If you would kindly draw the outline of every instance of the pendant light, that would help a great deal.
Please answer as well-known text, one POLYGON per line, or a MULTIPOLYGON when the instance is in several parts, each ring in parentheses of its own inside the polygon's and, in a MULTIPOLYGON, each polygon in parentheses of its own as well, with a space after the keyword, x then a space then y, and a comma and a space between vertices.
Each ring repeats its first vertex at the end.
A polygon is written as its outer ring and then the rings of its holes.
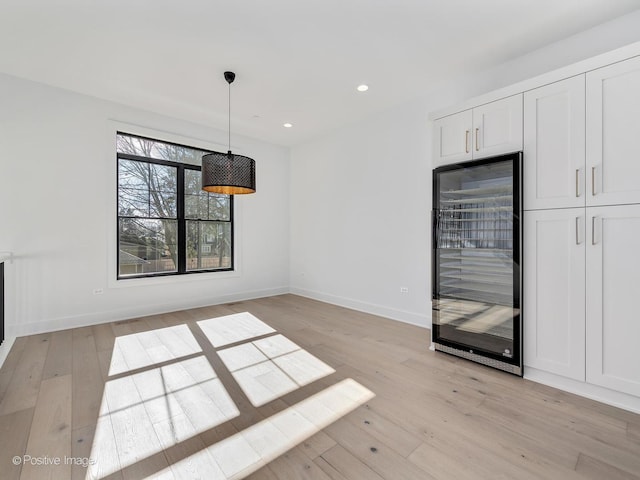
POLYGON ((233 195, 254 193, 256 191, 255 178, 255 161, 249 157, 232 153, 230 140, 231 136, 231 95, 230 88, 231 84, 235 79, 235 73, 228 71, 224 73, 224 77, 229 85, 229 149, 226 154, 222 153, 214 152, 207 154, 202 157, 202 173, 201 180, 202 190, 214 193, 233 195))

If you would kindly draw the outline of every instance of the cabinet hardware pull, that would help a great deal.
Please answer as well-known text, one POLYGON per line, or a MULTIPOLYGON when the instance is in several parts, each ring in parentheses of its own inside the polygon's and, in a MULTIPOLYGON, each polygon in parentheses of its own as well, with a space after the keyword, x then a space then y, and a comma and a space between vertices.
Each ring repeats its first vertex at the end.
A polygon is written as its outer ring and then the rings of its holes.
POLYGON ((475 150, 478 151, 479 151, 479 128, 476 128, 475 131, 475 150))
POLYGON ((592 218, 592 245, 596 245, 595 234, 595 221, 596 217, 594 215, 592 218))
POLYGON ((576 169, 576 174, 575 181, 576 179, 575 187, 576 197, 580 197, 579 180, 579 169, 576 169))
POLYGON ((465 133, 465 152, 468 153, 469 153, 469 135, 470 131, 468 130, 466 130, 465 133))
POLYGON ((596 195, 595 188, 595 176, 596 168, 594 165, 591 170, 592 170, 592 176, 591 180, 592 180, 591 184, 592 188, 592 195, 594 196, 596 195))
POLYGON ((575 233, 576 231, 576 245, 580 245, 581 243, 579 239, 579 223, 580 217, 576 217, 575 220, 575 224, 576 228, 575 233))

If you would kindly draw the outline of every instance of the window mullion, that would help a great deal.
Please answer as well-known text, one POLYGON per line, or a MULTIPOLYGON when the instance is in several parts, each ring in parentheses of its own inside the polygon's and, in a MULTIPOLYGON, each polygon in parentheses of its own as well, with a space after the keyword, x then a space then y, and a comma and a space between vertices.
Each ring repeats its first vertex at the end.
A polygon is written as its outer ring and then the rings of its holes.
POLYGON ((185 202, 185 170, 183 166, 179 166, 177 173, 177 203, 178 239, 178 245, 177 249, 178 255, 178 273, 186 273, 186 258, 187 254, 186 235, 185 202))

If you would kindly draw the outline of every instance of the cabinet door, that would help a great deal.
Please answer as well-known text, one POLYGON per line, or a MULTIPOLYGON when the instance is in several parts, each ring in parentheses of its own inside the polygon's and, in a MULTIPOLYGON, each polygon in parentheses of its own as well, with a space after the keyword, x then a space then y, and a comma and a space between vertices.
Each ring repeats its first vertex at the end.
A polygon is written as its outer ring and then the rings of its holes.
POLYGON ((473 109, 473 158, 479 158, 522 150, 523 146, 523 94, 514 95, 473 109))
POLYGON ((640 56, 586 73, 587 124, 587 166, 589 178, 587 182, 587 205, 603 205, 640 203, 640 56))
POLYGON ((587 264, 587 381, 604 387, 634 395, 640 396, 640 315, 638 307, 640 296, 640 256, 638 239, 640 235, 640 205, 615 206, 587 208, 588 223, 587 264))
POLYGON ((525 365, 581 381, 585 379, 585 208, 524 212, 523 282, 524 288, 523 306, 524 344, 524 361, 525 365))
POLYGON ((524 93, 524 170, 523 177, 525 182, 524 195, 524 209, 533 209, 579 207, 585 205, 585 81, 584 74, 571 78, 524 93))
POLYGON ((468 110, 439 119, 434 122, 434 166, 438 166, 472 159, 472 138, 471 134, 472 116, 472 111, 468 110))

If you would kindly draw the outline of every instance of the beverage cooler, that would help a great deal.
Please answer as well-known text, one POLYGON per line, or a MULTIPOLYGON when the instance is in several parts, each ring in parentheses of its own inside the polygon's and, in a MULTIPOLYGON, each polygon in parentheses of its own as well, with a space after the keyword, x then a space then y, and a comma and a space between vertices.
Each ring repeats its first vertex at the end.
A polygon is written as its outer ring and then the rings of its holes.
POLYGON ((522 153, 511 154, 436 168, 433 173, 432 303, 433 311, 432 341, 435 349, 522 376, 521 269, 521 174, 522 153))

